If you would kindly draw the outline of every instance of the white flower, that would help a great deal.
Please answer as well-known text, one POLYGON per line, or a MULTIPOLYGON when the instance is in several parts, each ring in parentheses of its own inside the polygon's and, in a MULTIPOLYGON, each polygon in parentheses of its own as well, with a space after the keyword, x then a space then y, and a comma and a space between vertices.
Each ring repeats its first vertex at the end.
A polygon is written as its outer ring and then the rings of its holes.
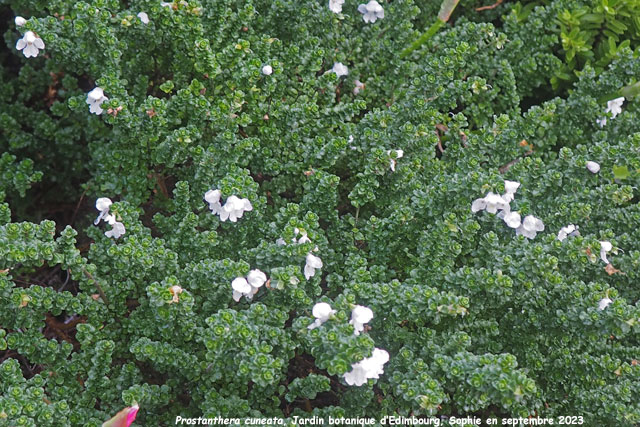
POLYGON ((495 214, 499 210, 509 210, 509 202, 505 200, 502 196, 489 192, 484 198, 480 198, 473 201, 472 206, 472 212, 477 212, 481 210, 487 210, 487 212, 495 214))
POLYGON ((258 269, 253 269, 255 270, 251 270, 247 276, 247 281, 252 288, 252 294, 256 294, 261 286, 263 286, 267 279, 265 273, 258 269))
POLYGON ((88 93, 86 102, 90 107, 90 112, 94 114, 99 115, 103 113, 103 109, 101 108, 101 104, 108 99, 105 95, 104 97, 103 88, 97 87, 88 93))
POLYGON ((506 193, 501 196, 507 203, 510 203, 514 198, 515 193, 519 187, 520 183, 513 181, 505 180, 504 183, 505 188, 505 192, 506 193))
POLYGON ((308 329, 314 329, 320 326, 328 320, 329 320, 330 316, 336 313, 336 310, 332 310, 331 306, 329 304, 322 302, 315 304, 312 310, 312 315, 316 318, 314 322, 308 326, 308 329))
POLYGON ((621 97, 608 101, 607 105, 607 109, 604 111, 608 113, 610 112, 612 115, 612 119, 616 117, 622 110, 621 108, 623 103, 625 99, 624 97, 621 97))
POLYGON ((354 329, 354 334, 359 335, 364 329, 364 325, 373 319, 373 313, 370 308, 358 305, 356 305, 352 311, 352 315, 349 324, 353 325, 354 329))
POLYGON ((276 244, 279 246, 283 246, 287 244, 286 243, 283 238, 282 239, 281 237, 276 240, 276 244))
POLYGON ((575 235, 577 228, 575 225, 571 224, 567 225, 569 226, 562 227, 558 233, 557 239, 561 241, 565 240, 567 236, 571 235, 575 235))
POLYGON ((599 310, 601 311, 608 307, 608 305, 612 303, 612 301, 610 298, 606 297, 599 301, 598 311, 599 310))
POLYGON ((329 0, 329 8, 332 12, 337 14, 342 12, 342 7, 344 3, 345 0, 329 0))
MULTIPOLYGON (((611 113, 612 119, 616 117, 622 111, 621 107, 625 99, 624 97, 620 97, 615 99, 608 101, 607 106, 605 113, 611 113)), ((601 127, 605 126, 607 122, 607 117, 600 119, 596 120, 597 124, 601 127)))
POLYGON ((222 205, 220 204, 221 190, 215 189, 217 190, 210 190, 205 193, 204 198, 207 203, 209 203, 209 207, 211 211, 215 214, 220 214, 222 211, 222 205))
POLYGON ((230 196, 227 200, 224 206, 221 205, 220 200, 222 194, 220 190, 208 190, 204 196, 205 201, 209 203, 209 207, 214 214, 220 215, 221 222, 222 221, 230 220, 231 222, 235 222, 243 216, 244 212, 253 210, 251 202, 245 198, 241 199, 234 195, 230 196))
POLYGON ((598 173, 600 169, 600 165, 597 163, 592 161, 588 161, 586 164, 586 168, 592 173, 594 174, 598 173))
POLYGON ((359 362, 352 365, 352 371, 348 372, 343 375, 345 382, 349 385, 361 386, 366 383, 368 379, 366 368, 361 364, 363 363, 359 362))
POLYGON ((264 65, 262 68, 262 74, 266 75, 267 76, 271 75, 273 72, 272 66, 268 65, 264 65))
POLYGON ((538 231, 544 231, 544 226, 543 222, 539 219, 531 215, 527 215, 524 219, 522 223, 516 230, 516 236, 521 234, 530 239, 534 239, 538 231))
POLYGON ((147 24, 150 22, 147 13, 143 12, 139 12, 137 15, 138 19, 139 18, 143 24, 147 24))
POLYGON ((232 286, 233 292, 232 296, 235 301, 238 302, 242 296, 246 296, 250 300, 253 296, 253 289, 246 279, 242 277, 238 277, 232 281, 232 286))
POLYGON ((22 50, 25 57, 37 57, 40 50, 44 49, 45 45, 42 39, 38 37, 31 31, 27 31, 22 38, 17 41, 16 46, 16 50, 22 50))
POLYGON ((233 292, 232 297, 237 303, 243 295, 244 296, 250 301, 267 280, 265 273, 258 269, 255 269, 250 271, 246 278, 242 277, 238 277, 232 281, 232 286, 233 292))
POLYGON ((171 2, 161 2, 161 6, 163 7, 167 7, 171 8, 173 5, 173 3, 171 2))
POLYGON ((384 18, 384 11, 381 5, 375 0, 371 0, 366 4, 359 4, 358 11, 363 14, 363 19, 365 23, 369 22, 373 23, 378 19, 384 18))
POLYGON ((342 62, 336 62, 338 63, 334 63, 334 67, 330 70, 335 73, 339 77, 348 75, 348 67, 341 63, 342 62))
POLYGON ((241 199, 234 195, 231 195, 227 200, 220 213, 220 218, 224 223, 228 218, 231 222, 235 222, 242 217, 245 211, 251 211, 253 208, 249 200, 245 198, 241 199))
POLYGON ((96 202, 96 209, 100 211, 100 213, 96 220, 94 221, 94 225, 96 225, 104 218, 109 214, 109 209, 112 204, 112 202, 109 198, 101 197, 103 198, 98 198, 96 202))
POLYGON ((600 257, 606 264, 610 263, 607 258, 607 253, 611 251, 613 247, 611 243, 607 241, 600 241, 601 246, 600 257))
MULTIPOLYGON (((509 212, 505 214, 504 213, 503 219, 507 226, 511 228, 517 229, 521 224, 521 215, 517 212, 513 211, 515 212, 509 212)), ((502 213, 505 212, 504 210, 502 213)))
POLYGON ((301 238, 297 241, 298 244, 302 244, 304 243, 311 242, 311 241, 308 237, 306 233, 303 233, 301 238))
POLYGON ((112 226, 112 230, 104 232, 106 237, 112 237, 117 239, 127 232, 123 223, 116 221, 115 215, 106 215, 105 220, 112 226))
POLYGON ((363 359, 362 361, 352 364, 352 371, 344 374, 343 376, 347 385, 363 386, 369 378, 378 379, 380 375, 384 373, 383 365, 389 360, 389 354, 384 350, 375 348, 371 357, 363 359))
POLYGON ((316 270, 322 268, 323 264, 320 258, 316 256, 309 252, 306 257, 306 263, 304 269, 304 274, 306 279, 308 280, 315 275, 316 270))
POLYGON ((390 169, 395 173, 396 159, 402 158, 404 154, 403 150, 387 150, 387 154, 390 158, 390 169), (395 152, 395 158, 392 157, 390 153, 395 152))
POLYGON ((354 82, 355 86, 353 90, 353 94, 356 95, 361 91, 365 89, 365 84, 356 79, 354 82))
POLYGON ((24 26, 26 23, 27 22, 26 19, 21 16, 16 16, 14 21, 16 26, 19 27, 24 26))

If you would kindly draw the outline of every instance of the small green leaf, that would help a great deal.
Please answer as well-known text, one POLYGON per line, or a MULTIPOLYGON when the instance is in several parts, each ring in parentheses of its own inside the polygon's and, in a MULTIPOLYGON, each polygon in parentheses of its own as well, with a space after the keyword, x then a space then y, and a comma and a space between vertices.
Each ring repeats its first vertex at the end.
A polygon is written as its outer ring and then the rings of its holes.
POLYGON ((630 174, 628 169, 626 165, 621 165, 623 166, 614 166, 613 169, 615 179, 623 179, 628 178, 630 174))
POLYGON ((161 85, 160 84, 160 89, 164 92, 166 93, 170 93, 173 89, 174 88, 174 84, 172 80, 169 80, 167 81, 161 85))

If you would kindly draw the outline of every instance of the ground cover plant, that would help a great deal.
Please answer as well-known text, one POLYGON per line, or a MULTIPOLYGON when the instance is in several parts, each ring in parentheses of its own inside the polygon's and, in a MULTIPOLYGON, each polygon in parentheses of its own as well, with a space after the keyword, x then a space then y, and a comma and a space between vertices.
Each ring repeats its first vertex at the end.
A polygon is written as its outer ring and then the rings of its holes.
POLYGON ((173 426, 177 417, 276 417, 293 426, 296 417, 469 416, 507 418, 580 416, 586 426, 632 426, 640 424, 640 101, 640 17, 636 0, 446 1, 273 0, 132 1, 6 0, 0 3, 4 37, 0 80, 0 426, 98 426, 119 413, 108 425, 173 426))

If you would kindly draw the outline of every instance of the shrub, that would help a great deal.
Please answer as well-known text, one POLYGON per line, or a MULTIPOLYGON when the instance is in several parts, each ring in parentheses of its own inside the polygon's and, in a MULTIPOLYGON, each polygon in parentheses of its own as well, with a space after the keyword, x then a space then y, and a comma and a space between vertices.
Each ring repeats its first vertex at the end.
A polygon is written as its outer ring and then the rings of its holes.
POLYGON ((408 55, 400 55, 432 22, 438 9, 409 0, 380 2, 385 16, 365 23, 357 2, 345 2, 337 14, 323 1, 136 1, 96 0, 92 2, 8 0, 0 9, 8 27, 2 52, 0 192, 0 425, 41 426, 98 425, 128 406, 139 405, 137 425, 172 425, 177 417, 281 417, 291 426, 295 417, 472 415, 506 417, 581 415, 587 425, 631 426, 640 422, 639 301, 640 112, 636 99, 640 61, 630 48, 636 39, 624 32, 604 63, 565 56, 569 67, 580 71, 563 94, 548 82, 563 67, 554 30, 539 32, 558 13, 576 13, 589 6, 558 0, 533 8, 502 4, 486 15, 463 2, 447 25, 408 55), (25 58, 26 49, 36 49, 38 56, 25 58), (43 50, 26 33, 42 39, 43 50))

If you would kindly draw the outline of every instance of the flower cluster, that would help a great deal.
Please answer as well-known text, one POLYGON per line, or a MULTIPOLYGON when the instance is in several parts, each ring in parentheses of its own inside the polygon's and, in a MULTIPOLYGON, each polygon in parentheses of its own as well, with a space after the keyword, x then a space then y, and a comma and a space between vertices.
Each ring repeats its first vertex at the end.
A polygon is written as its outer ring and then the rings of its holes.
POLYGON ((361 386, 365 384, 368 379, 378 379, 380 375, 384 373, 383 367, 389 360, 389 355, 387 351, 375 347, 371 357, 365 358, 359 362, 352 364, 352 370, 344 375, 345 382, 349 385, 361 386))
POLYGON ((238 303, 242 296, 246 296, 247 300, 252 300, 253 297, 264 284, 267 280, 265 273, 258 269, 255 269, 250 271, 246 277, 238 277, 233 280, 231 285, 233 290, 232 298, 238 303))
POLYGON ((126 231, 125 227, 123 223, 117 221, 115 216, 109 213, 110 207, 112 205, 112 201, 108 198, 101 197, 97 199, 96 204, 96 209, 100 211, 99 215, 94 222, 94 225, 98 225, 100 221, 104 219, 108 223, 112 226, 112 230, 105 232, 105 236, 110 237, 117 239, 123 235, 126 231))
MULTIPOLYGON (((366 4, 359 4, 358 11, 363 14, 363 19, 365 23, 374 23, 378 19, 384 18, 384 11, 381 5, 375 0, 371 0, 366 4)), ((345 0, 329 0, 329 9, 334 13, 338 14, 342 12, 342 8, 344 4, 345 0)))
POLYGON ((205 193, 204 198, 207 203, 209 203, 209 207, 212 212, 220 216, 221 221, 226 221, 227 219, 232 222, 237 222, 237 220, 243 216, 244 212, 253 210, 251 202, 246 198, 241 199, 234 195, 228 197, 225 204, 221 206, 220 199, 222 194, 220 190, 210 190, 205 193))
POLYGON ((517 235, 522 235, 530 239, 535 238, 538 231, 544 231, 544 223, 539 219, 532 215, 527 215, 522 221, 520 213, 516 211, 512 212, 510 208, 510 203, 515 197, 515 193, 521 184, 519 182, 504 180, 505 194, 500 195, 489 192, 485 197, 474 200, 472 204, 472 212, 477 212, 483 210, 493 214, 498 214, 498 217, 502 218, 508 227, 515 229, 517 235))

